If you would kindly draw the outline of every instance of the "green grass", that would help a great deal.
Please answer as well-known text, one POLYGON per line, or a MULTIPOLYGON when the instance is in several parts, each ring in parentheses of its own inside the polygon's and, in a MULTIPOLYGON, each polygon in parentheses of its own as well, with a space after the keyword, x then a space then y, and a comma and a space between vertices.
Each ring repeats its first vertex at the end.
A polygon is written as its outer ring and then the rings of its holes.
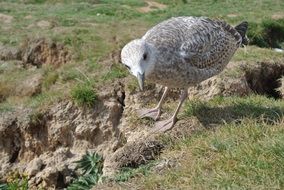
POLYGON ((257 119, 250 118, 237 123, 224 124, 223 126, 214 130, 203 130, 194 134, 190 137, 181 139, 176 139, 169 145, 169 149, 165 155, 178 155, 182 154, 183 156, 178 158, 180 166, 174 169, 167 170, 161 175, 154 173, 146 177, 138 178, 133 183, 143 189, 171 189, 178 187, 181 189, 276 189, 282 189, 284 186, 284 168, 282 163, 284 160, 283 150, 284 152, 284 125, 283 121, 274 124, 260 123, 257 119))
POLYGON ((85 105, 90 107, 94 105, 96 100, 97 100, 97 95, 94 89, 94 88, 91 83, 87 82, 83 83, 78 83, 71 91, 71 93, 72 99, 80 105, 85 105))
POLYGON ((113 64, 110 68, 109 72, 108 72, 103 76, 103 80, 109 80, 113 81, 114 79, 123 78, 127 76, 128 75, 128 71, 120 64, 113 64))
POLYGON ((57 71, 55 71, 52 69, 48 69, 44 72, 43 87, 47 89, 48 89, 53 85, 55 84, 59 77, 59 73, 58 75, 57 71))
POLYGON ((194 100, 187 102, 185 106, 185 110, 183 115, 186 117, 194 116, 198 118, 204 125, 213 125, 218 124, 229 123, 239 121, 245 118, 251 118, 256 119, 260 121, 266 121, 271 123, 280 121, 284 116, 284 101, 271 99, 263 96, 250 96, 248 97, 216 97, 209 101, 205 102, 201 100, 194 100))

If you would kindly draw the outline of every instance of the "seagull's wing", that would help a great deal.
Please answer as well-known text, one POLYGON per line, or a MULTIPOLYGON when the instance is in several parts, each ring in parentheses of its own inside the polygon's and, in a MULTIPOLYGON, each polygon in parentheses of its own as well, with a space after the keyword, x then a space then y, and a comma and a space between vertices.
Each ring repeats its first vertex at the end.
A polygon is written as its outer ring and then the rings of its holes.
POLYGON ((220 21, 216 21, 205 18, 200 19, 193 25, 187 29, 188 31, 187 39, 182 43, 177 51, 184 63, 199 69, 216 67, 214 66, 219 65, 223 65, 221 62, 236 50, 240 41, 236 40, 240 38, 234 29, 234 28, 225 23, 220 21), (235 38, 234 33, 236 36, 235 38))
POLYGON ((181 68, 194 67, 198 69, 209 68, 215 67, 216 65, 220 66, 224 65, 219 61, 222 60, 225 62, 229 60, 230 56, 227 55, 233 55, 233 54, 241 42, 241 37, 236 30, 225 22, 213 20, 203 17, 175 17, 160 23, 149 30, 143 37, 143 39, 152 44, 163 54, 164 60, 169 60, 162 63, 165 64, 174 64, 181 68))

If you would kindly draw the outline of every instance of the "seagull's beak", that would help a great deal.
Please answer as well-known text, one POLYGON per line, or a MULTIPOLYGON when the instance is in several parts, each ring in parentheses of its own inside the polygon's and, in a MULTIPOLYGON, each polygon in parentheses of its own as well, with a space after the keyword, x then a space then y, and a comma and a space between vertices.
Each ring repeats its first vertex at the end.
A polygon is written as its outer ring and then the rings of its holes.
POLYGON ((142 74, 138 73, 137 77, 139 85, 141 91, 143 91, 144 87, 145 74, 144 73, 142 74))

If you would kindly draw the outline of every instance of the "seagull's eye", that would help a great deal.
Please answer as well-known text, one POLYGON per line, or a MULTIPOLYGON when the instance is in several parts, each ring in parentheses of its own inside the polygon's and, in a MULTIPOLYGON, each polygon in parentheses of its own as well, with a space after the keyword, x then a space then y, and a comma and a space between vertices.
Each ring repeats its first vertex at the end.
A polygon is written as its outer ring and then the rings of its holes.
POLYGON ((146 60, 147 58, 147 54, 145 52, 143 55, 143 60, 146 60))

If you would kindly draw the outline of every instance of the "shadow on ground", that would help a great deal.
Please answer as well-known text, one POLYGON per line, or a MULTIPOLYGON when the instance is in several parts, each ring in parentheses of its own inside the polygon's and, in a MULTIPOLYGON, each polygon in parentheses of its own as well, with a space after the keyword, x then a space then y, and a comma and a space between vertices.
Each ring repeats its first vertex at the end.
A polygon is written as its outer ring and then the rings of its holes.
POLYGON ((206 127, 211 127, 215 126, 219 124, 235 122, 240 122, 241 120, 246 118, 250 119, 257 119, 261 122, 273 123, 277 122, 284 117, 284 108, 279 107, 275 106, 270 107, 266 107, 263 105, 257 105, 250 103, 238 103, 234 105, 220 107, 207 105, 204 103, 199 103, 201 104, 190 106, 186 111, 186 115, 196 116, 201 123, 206 127))

